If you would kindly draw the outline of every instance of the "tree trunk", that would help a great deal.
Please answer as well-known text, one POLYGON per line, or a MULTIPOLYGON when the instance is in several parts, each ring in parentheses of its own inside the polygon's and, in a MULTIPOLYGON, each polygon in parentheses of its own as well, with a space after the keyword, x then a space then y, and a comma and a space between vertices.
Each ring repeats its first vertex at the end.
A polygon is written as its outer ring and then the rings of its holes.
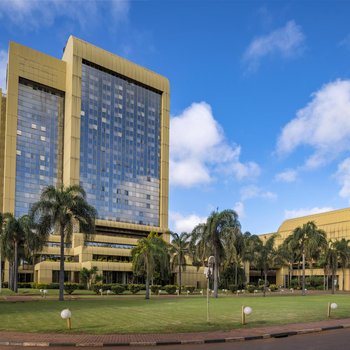
POLYGON ((150 281, 148 267, 147 265, 146 281, 146 294, 145 299, 150 299, 150 281))
POLYGON ((218 260, 218 254, 215 254, 214 269, 214 297, 217 298, 218 298, 218 271, 219 267, 218 260))
POLYGON ((344 267, 342 267, 342 291, 345 291, 344 283, 345 281, 344 275, 345 271, 344 267))
POLYGON ((336 270, 333 266, 332 271, 332 294, 335 294, 335 282, 336 270))
POLYGON ((181 268, 181 264, 179 264, 178 269, 179 269, 178 274, 179 272, 179 294, 181 294, 182 286, 182 281, 181 268))
POLYGON ((303 251, 302 258, 302 295, 305 295, 305 254, 303 251))
POLYGON ((9 261, 9 279, 8 288, 11 290, 13 290, 13 261, 9 261))
POLYGON ((16 294, 18 291, 17 287, 18 273, 18 243, 16 240, 14 243, 14 269, 13 274, 14 272, 13 281, 13 290, 16 294))
POLYGON ((60 263, 59 282, 59 301, 64 301, 64 271, 65 273, 64 266, 64 228, 61 224, 60 229, 60 241, 61 239, 60 246, 60 263))
POLYGON ((238 263, 236 260, 235 267, 235 284, 237 287, 238 281, 238 263))
POLYGON ((264 284, 263 295, 265 298, 266 294, 267 280, 267 271, 264 271, 264 284))

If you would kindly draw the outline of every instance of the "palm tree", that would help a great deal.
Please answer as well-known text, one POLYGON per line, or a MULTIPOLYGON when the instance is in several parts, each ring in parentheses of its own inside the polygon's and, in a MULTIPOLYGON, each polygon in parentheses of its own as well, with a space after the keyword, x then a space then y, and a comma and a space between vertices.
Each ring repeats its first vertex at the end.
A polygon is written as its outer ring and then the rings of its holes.
POLYGON ((344 291, 344 280, 345 268, 349 265, 350 253, 350 248, 349 246, 350 240, 346 240, 345 238, 340 239, 342 240, 337 240, 333 242, 333 245, 337 253, 338 257, 338 263, 342 269, 342 285, 344 291))
MULTIPOLYGON (((290 287, 293 274, 293 265, 298 262, 298 270, 299 272, 300 267, 301 253, 298 244, 294 239, 293 235, 289 235, 278 248, 278 256, 281 263, 281 265, 288 265, 288 286, 290 287)), ((298 283, 299 285, 300 283, 300 276, 298 272, 298 283)))
POLYGON ((277 235, 274 234, 264 241, 259 237, 259 240, 255 240, 254 254, 255 258, 253 263, 257 269, 259 269, 263 272, 264 276, 264 285, 263 294, 265 298, 267 286, 267 279, 268 271, 276 265, 278 254, 277 256, 277 251, 274 247, 275 241, 277 235))
POLYGON ((191 246, 195 248, 195 254, 198 260, 202 260, 203 265, 205 261, 212 253, 215 259, 214 266, 214 297, 218 298, 218 289, 219 269, 225 255, 225 247, 227 242, 240 231, 240 225, 237 213, 233 210, 225 210, 221 212, 212 212, 205 224, 200 224, 195 227, 192 233, 191 246))
POLYGON ((247 231, 243 233, 242 237, 243 245, 241 253, 241 258, 246 268, 246 264, 248 264, 248 272, 249 274, 250 266, 254 264, 255 254, 255 247, 259 240, 260 240, 259 236, 251 234, 251 233, 247 231))
POLYGON ((97 213, 95 209, 87 203, 84 189, 78 185, 74 185, 66 187, 62 186, 57 187, 49 186, 43 189, 39 201, 33 204, 30 213, 33 220, 38 228, 43 231, 52 230, 57 230, 60 235, 60 262, 59 285, 59 300, 64 301, 64 241, 70 241, 73 233, 73 228, 77 223, 79 231, 87 237, 95 232, 95 220, 97 213))
POLYGON ((168 248, 166 242, 158 236, 155 232, 151 232, 147 238, 143 238, 139 240, 137 246, 133 248, 131 252, 132 258, 132 262, 133 270, 135 274, 144 274, 146 278, 146 299, 150 299, 150 281, 155 271, 155 267, 158 265, 160 268, 161 275, 163 275, 169 271, 169 257, 168 248))
POLYGON ((42 231, 36 229, 31 219, 27 214, 17 219, 11 213, 6 213, 3 217, 4 224, 2 242, 2 249, 5 253, 5 257, 10 261, 10 288, 15 292, 17 292, 18 269, 18 263, 20 257, 24 258, 30 256, 35 251, 41 249, 46 239, 47 235, 42 235, 42 231))
POLYGON ((182 284, 182 271, 185 271, 186 267, 186 255, 188 254, 189 248, 188 250, 189 244, 189 234, 183 231, 180 235, 174 232, 170 232, 172 238, 170 251, 172 255, 171 266, 172 270, 178 267, 179 294, 181 294, 182 284))
POLYGON ((318 253, 327 247, 326 233, 322 230, 317 228, 316 224, 312 221, 309 221, 301 227, 300 226, 294 229, 292 233, 290 240, 294 242, 294 246, 298 247, 301 253, 302 259, 302 294, 305 295, 305 261, 307 260, 311 266, 313 258, 314 258, 320 254, 318 253))
POLYGON ((338 265, 338 253, 335 247, 334 242, 329 241, 329 243, 326 249, 325 257, 328 266, 331 271, 332 275, 332 294, 336 293, 335 292, 335 281, 336 273, 338 265))
POLYGON ((227 240, 226 238, 224 248, 225 252, 225 256, 224 267, 234 266, 234 283, 237 287, 238 283, 238 271, 242 264, 244 256, 244 238, 239 228, 235 229, 237 230, 233 230, 233 234, 228 235, 227 240))

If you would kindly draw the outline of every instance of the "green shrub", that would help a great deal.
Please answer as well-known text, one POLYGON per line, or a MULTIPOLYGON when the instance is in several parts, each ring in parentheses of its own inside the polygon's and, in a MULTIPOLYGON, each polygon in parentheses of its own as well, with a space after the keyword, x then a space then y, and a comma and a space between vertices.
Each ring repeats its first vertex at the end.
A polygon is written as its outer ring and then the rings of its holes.
POLYGON ((305 278, 305 282, 306 286, 310 289, 315 289, 320 286, 324 287, 323 286, 324 282, 324 278, 321 276, 310 276, 305 278))
POLYGON ((92 286, 92 290, 97 294, 98 294, 102 293, 100 291, 102 288, 102 291, 104 291, 108 289, 104 289, 104 285, 102 284, 95 284, 92 286))
POLYGON ((251 284, 247 284, 245 288, 249 293, 253 293, 257 288, 255 285, 251 284))
POLYGON ((71 295, 77 288, 78 290, 78 284, 74 283, 65 283, 64 286, 64 290, 67 294, 71 295))
POLYGON ((278 290, 278 286, 275 284, 270 284, 269 289, 270 287, 271 292, 273 292, 278 290))
POLYGON ((116 284, 111 287, 111 291, 115 294, 121 294, 125 291, 125 287, 123 285, 119 284, 116 284))
POLYGON ((48 289, 48 284, 38 283, 33 283, 32 286, 32 288, 37 289, 48 289))
POLYGON ((184 287, 184 291, 185 290, 190 292, 190 294, 194 294, 193 293, 195 290, 195 286, 189 285, 188 285, 184 287))
POLYGON ((128 290, 133 294, 137 294, 141 289, 141 285, 137 284, 129 284, 128 286, 128 290))
POLYGON ((175 294, 177 289, 176 285, 166 285, 164 288, 167 293, 170 294, 175 294))
POLYGON ((159 293, 160 288, 161 290, 161 285, 154 285, 150 286, 150 287, 152 294, 158 295, 159 293))
POLYGON ((290 284, 290 288, 296 289, 300 289, 301 287, 298 282, 298 279, 292 279, 290 284))
POLYGON ((32 283, 24 282, 18 282, 17 285, 18 288, 32 288, 32 283))
POLYGON ((234 284, 230 284, 228 287, 229 290, 233 293, 237 292, 238 288, 238 285, 234 284))
POLYGON ((59 283, 50 283, 47 285, 47 289, 59 289, 59 283))

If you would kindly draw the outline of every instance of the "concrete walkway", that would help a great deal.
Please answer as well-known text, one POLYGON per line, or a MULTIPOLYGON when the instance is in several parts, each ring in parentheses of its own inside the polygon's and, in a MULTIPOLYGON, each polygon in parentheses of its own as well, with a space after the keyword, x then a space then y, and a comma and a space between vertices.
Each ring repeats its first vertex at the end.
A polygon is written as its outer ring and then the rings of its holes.
POLYGON ((75 334, 52 334, 30 333, 8 332, 6 331, 0 332, 0 345, 31 346, 37 347, 54 346, 91 346, 100 347, 104 346, 139 345, 160 345, 225 342, 242 341, 256 339, 262 339, 274 337, 283 337, 301 334, 325 331, 333 329, 350 328, 350 318, 346 319, 333 319, 316 322, 254 328, 248 328, 249 324, 243 328, 229 331, 222 331, 195 333, 155 334, 117 334, 97 335, 75 334))

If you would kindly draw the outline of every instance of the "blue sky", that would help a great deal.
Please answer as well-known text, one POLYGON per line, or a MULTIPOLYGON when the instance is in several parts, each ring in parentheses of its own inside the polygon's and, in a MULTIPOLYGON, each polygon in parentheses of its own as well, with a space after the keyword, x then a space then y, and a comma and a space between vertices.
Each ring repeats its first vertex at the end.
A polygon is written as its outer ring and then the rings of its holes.
POLYGON ((67 38, 71 34, 153 70, 169 78, 171 85, 171 149, 170 172, 171 176, 169 208, 171 229, 179 232, 191 229, 214 210, 232 208, 239 213, 243 229, 256 234, 275 231, 286 218, 346 207, 350 204, 350 2, 340 1, 264 1, 126 1, 0 0, 0 86, 4 88, 8 42, 12 40, 60 58, 67 38))

